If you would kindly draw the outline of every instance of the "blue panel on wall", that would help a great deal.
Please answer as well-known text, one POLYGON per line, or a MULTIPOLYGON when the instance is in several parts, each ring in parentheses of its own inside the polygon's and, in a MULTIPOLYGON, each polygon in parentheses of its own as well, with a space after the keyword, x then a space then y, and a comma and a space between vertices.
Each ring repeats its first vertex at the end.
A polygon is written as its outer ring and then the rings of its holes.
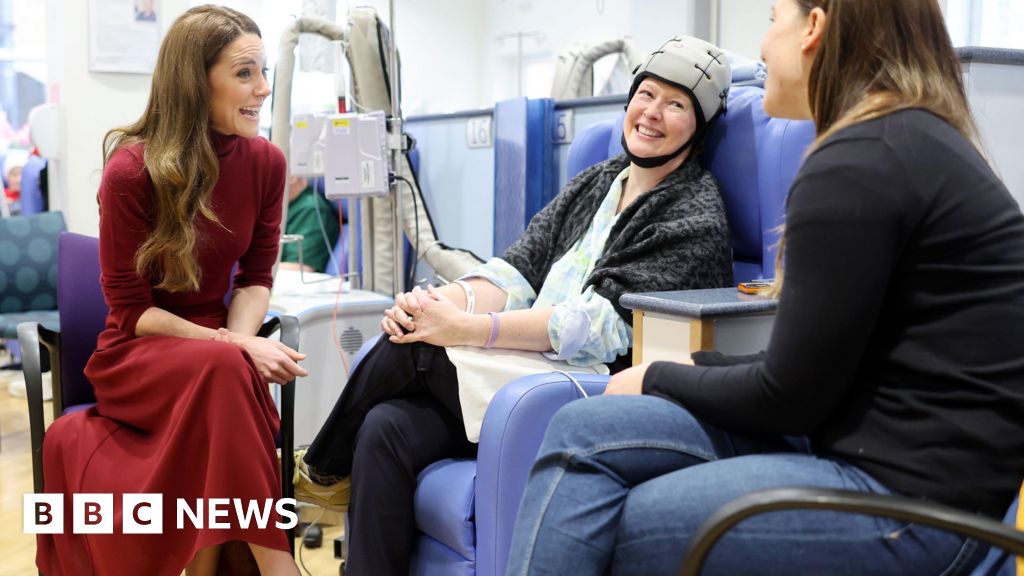
POLYGON ((528 101, 528 122, 527 126, 528 140, 527 154, 529 163, 526 174, 526 207, 523 224, 524 230, 534 215, 538 212, 556 195, 553 166, 554 158, 554 145, 553 141, 554 127, 554 101, 550 99, 538 99, 528 101))
POLYGON ((525 213, 524 194, 526 187, 527 157, 527 116, 528 102, 525 97, 497 103, 494 109, 495 180, 494 195, 494 222, 493 251, 495 255, 500 255, 524 231, 523 218, 525 213))
POLYGON ((430 212, 439 241, 449 246, 467 250, 486 260, 492 255, 493 245, 494 203, 494 147, 469 148, 466 135, 467 119, 492 114, 475 110, 470 115, 451 115, 410 118, 405 125, 406 131, 417 140, 415 151, 421 152, 416 173, 425 203, 430 212))
POLYGON ((549 99, 528 100, 523 97, 498 103, 494 110, 495 156, 494 226, 494 254, 499 255, 521 235, 529 221, 554 195, 553 146, 551 135, 553 128, 553 101, 549 99))

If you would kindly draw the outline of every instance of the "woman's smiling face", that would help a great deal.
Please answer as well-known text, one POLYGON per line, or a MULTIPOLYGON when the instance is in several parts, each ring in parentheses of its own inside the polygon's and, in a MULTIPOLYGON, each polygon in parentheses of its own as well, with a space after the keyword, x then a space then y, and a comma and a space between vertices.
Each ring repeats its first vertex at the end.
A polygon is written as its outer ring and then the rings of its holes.
POLYGON ((696 117, 693 104, 688 94, 681 89, 651 77, 642 80, 627 107, 623 127, 623 131, 630 153, 642 158, 651 158, 673 154, 692 137, 696 129, 696 117))
POLYGON ((258 35, 247 33, 238 37, 224 48, 208 73, 210 92, 210 123, 213 129, 222 134, 255 137, 259 132, 259 111, 271 91, 266 75, 266 58, 262 40, 258 35))

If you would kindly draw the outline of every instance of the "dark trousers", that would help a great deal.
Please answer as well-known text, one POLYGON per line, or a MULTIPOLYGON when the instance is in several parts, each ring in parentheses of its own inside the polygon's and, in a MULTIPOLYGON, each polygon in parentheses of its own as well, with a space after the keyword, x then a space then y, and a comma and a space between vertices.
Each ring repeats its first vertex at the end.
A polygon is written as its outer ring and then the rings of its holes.
POLYGON ((474 457, 477 446, 466 439, 459 400, 457 375, 443 348, 426 344, 396 345, 383 336, 353 373, 331 414, 306 453, 305 461, 318 475, 340 477, 351 476, 351 502, 349 507, 347 575, 407 575, 416 532, 413 505, 417 476, 427 465, 446 457, 474 457))

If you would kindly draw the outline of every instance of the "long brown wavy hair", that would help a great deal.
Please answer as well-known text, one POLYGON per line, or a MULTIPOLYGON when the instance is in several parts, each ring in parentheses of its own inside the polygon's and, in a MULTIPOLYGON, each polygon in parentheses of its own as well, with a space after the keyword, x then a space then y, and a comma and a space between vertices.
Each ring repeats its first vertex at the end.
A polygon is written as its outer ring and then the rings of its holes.
MULTIPOLYGON (((936 0, 794 0, 804 15, 809 15, 814 8, 821 8, 827 15, 823 36, 809 73, 808 96, 817 135, 808 154, 838 130, 909 108, 924 109, 942 118, 979 149, 976 127, 969 108, 961 75, 961 68, 951 43, 941 10, 936 0)), ((783 232, 775 264, 776 280, 773 292, 777 295, 781 291, 783 274, 782 265, 785 236, 783 232)))
POLYGON ((103 140, 104 166, 118 149, 139 142, 144 143, 144 163, 154 187, 154 211, 149 235, 135 253, 136 270, 142 276, 159 280, 155 287, 171 292, 198 291, 202 275, 195 254, 198 237, 195 220, 200 215, 214 222, 220 222, 210 205, 210 194, 219 177, 219 161, 209 135, 210 94, 208 72, 226 46, 245 33, 261 35, 259 28, 251 18, 237 11, 222 6, 204 5, 190 9, 174 21, 162 43, 153 76, 148 104, 143 114, 135 123, 108 131, 103 140))

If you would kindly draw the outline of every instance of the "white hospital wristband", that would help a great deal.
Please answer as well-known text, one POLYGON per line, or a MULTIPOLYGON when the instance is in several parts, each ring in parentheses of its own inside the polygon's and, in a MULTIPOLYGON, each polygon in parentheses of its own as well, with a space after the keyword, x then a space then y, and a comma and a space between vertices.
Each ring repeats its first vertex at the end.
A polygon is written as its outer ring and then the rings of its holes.
POLYGON ((467 300, 466 309, 465 311, 469 314, 474 314, 475 310, 475 293, 473 288, 468 282, 461 280, 456 280, 456 283, 462 287, 466 295, 467 300))

